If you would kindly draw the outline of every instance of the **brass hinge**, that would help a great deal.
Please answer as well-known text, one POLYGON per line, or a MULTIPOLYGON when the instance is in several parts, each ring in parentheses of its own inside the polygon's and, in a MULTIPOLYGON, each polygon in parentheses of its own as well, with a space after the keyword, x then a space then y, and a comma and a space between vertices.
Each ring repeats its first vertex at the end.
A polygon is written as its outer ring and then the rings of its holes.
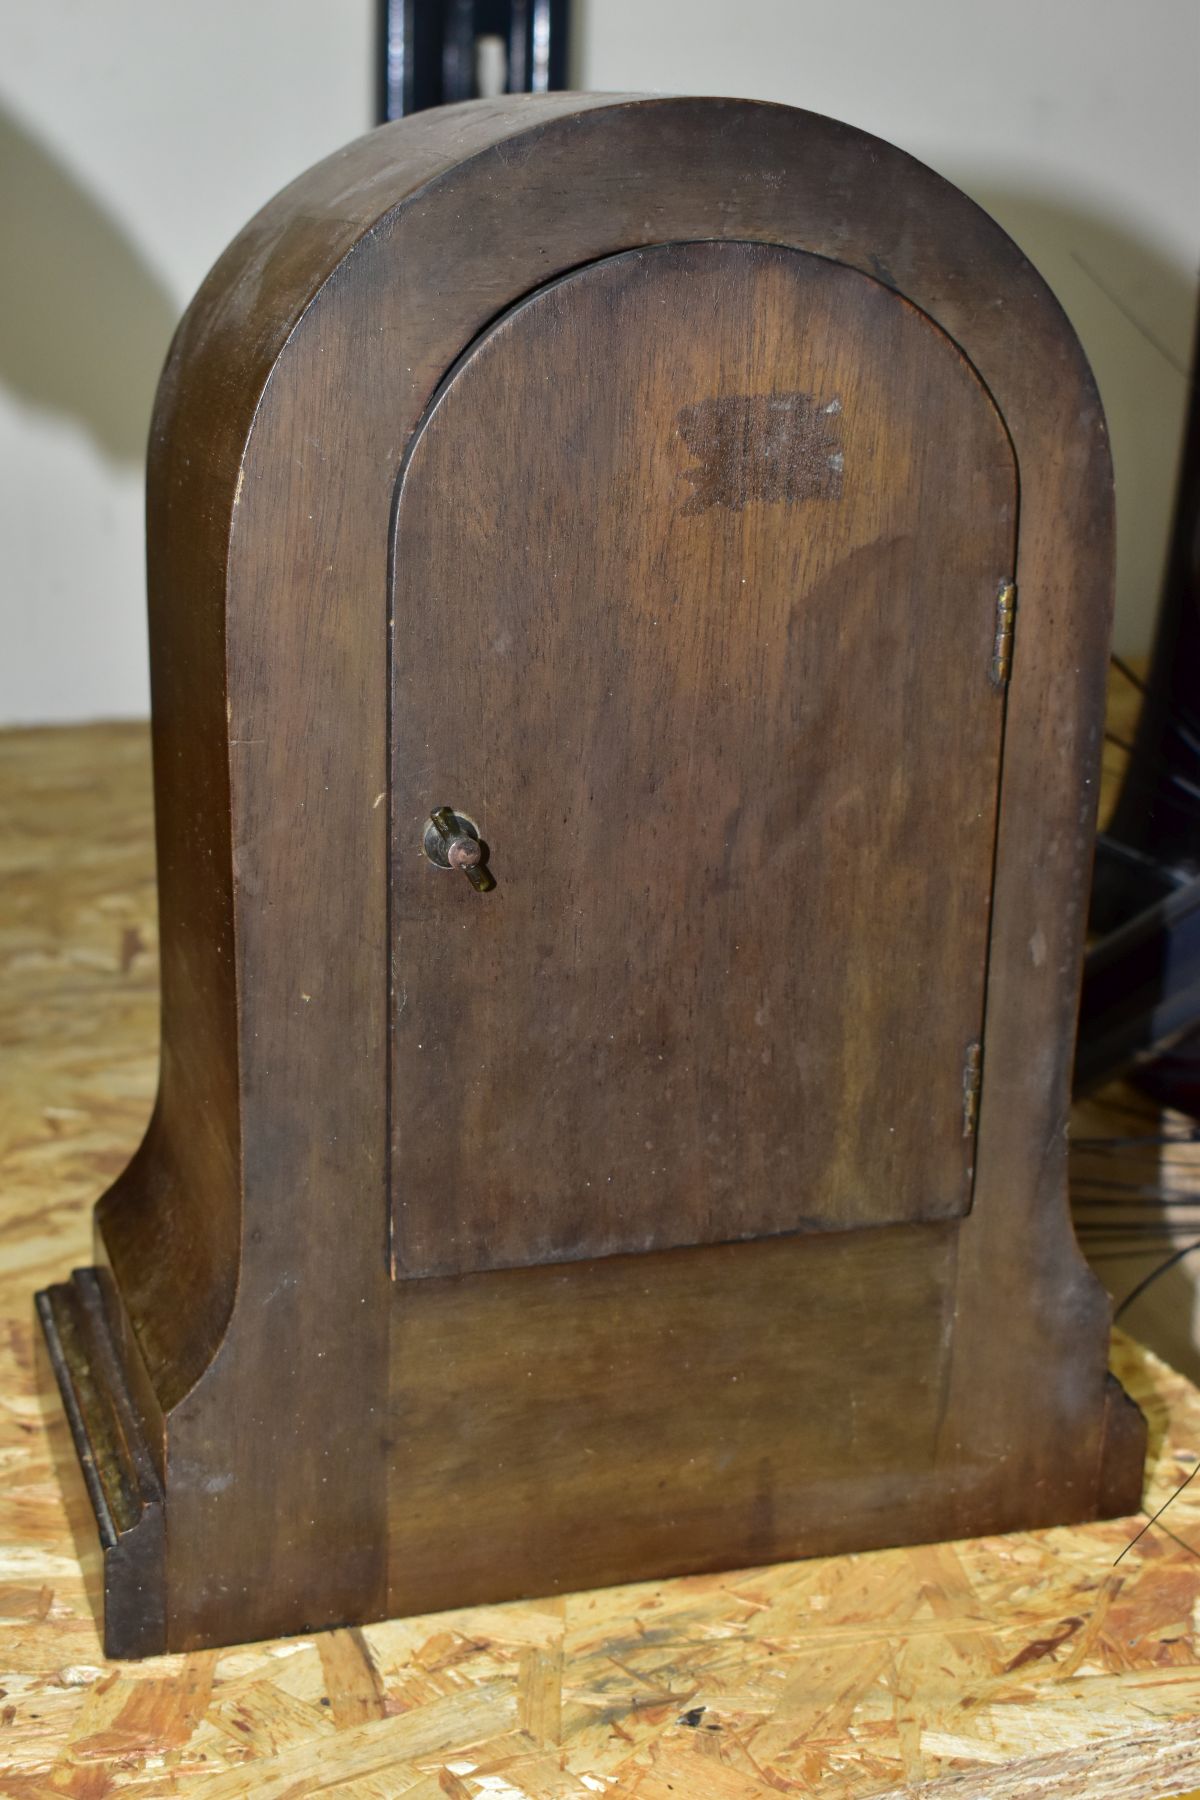
POLYGON ((962 1077, 963 1097, 963 1138, 973 1137, 977 1125, 981 1082, 981 1044, 976 1040, 967 1047, 962 1077))
POLYGON ((991 670, 991 682, 999 689, 1007 684, 1011 675, 1016 605, 1016 584, 1010 581, 1004 583, 997 594, 995 632, 991 670))

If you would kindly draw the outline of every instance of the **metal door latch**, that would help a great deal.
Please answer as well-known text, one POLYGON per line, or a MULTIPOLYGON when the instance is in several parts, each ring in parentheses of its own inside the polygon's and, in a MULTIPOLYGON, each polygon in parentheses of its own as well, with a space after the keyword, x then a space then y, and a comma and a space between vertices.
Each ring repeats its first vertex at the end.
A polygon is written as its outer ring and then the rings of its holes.
POLYGON ((447 807, 440 807, 432 812, 424 834, 423 847, 426 857, 439 868, 461 870, 477 892, 488 892, 496 886, 495 880, 486 866, 486 851, 473 821, 447 807))

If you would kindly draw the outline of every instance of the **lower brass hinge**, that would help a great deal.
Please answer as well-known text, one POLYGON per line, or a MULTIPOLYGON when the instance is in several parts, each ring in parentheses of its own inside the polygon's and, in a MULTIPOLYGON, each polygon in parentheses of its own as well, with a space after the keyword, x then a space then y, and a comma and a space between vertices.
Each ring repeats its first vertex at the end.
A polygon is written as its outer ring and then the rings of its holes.
POLYGON ((981 1081, 981 1044, 976 1041, 967 1046, 964 1064, 962 1081, 963 1091, 963 1138, 970 1138, 977 1127, 981 1081))
POLYGON ((1016 599, 1016 584, 1008 580, 1001 586, 997 595, 995 632, 991 671, 991 679, 994 686, 1003 687, 1008 683, 1011 674, 1015 621, 1016 599))

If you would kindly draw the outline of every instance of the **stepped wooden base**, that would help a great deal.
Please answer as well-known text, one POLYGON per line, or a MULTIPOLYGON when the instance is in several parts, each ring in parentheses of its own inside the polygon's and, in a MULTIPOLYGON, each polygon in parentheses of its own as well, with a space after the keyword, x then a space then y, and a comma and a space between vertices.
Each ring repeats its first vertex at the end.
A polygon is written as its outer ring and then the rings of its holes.
MULTIPOLYGON (((123 1353, 120 1300, 105 1270, 80 1269, 36 1301, 99 1535, 105 1651, 122 1659, 267 1635, 684 1573, 1131 1514, 1139 1504, 1146 1423, 1111 1375, 1085 1384, 1082 1358, 1064 1359, 1061 1372, 1077 1390, 1077 1427, 1046 1480, 1037 1480, 1038 1441, 1013 1439, 1006 1454, 981 1455, 985 1430, 954 1466, 938 1466, 946 1429, 942 1381, 913 1378, 923 1361, 936 1369, 954 1230, 935 1249, 920 1230, 771 1242, 643 1259, 628 1258, 402 1289, 393 1303, 390 1429, 385 1435, 386 1539, 373 1545, 387 1582, 370 1579, 375 1563, 309 1533, 309 1576, 286 1592, 249 1580, 230 1603, 221 1558, 227 1506, 248 1538, 269 1538, 273 1520, 260 1501, 222 1481, 220 1466, 168 1455, 165 1488, 137 1402, 137 1372, 123 1353), (167 1527, 173 1518, 182 1567, 201 1532, 214 1579, 168 1602, 167 1527), (862 1304, 824 1303, 837 1266, 862 1304), (325 1571, 342 1562, 340 1586, 327 1588, 325 1571), (582 1379, 601 1356, 606 1380, 582 1379)), ((315 1444, 298 1449, 289 1474, 298 1491, 318 1482, 328 1460, 315 1444)), ((369 1440, 347 1459, 337 1478, 354 1485, 368 1465, 369 1440)))
POLYGON ((94 1268, 75 1269, 70 1280, 38 1292, 35 1304, 100 1538, 104 1644, 107 1656, 127 1658, 157 1654, 166 1649, 165 1528, 162 1486, 140 1424, 104 1301, 102 1278, 94 1268))

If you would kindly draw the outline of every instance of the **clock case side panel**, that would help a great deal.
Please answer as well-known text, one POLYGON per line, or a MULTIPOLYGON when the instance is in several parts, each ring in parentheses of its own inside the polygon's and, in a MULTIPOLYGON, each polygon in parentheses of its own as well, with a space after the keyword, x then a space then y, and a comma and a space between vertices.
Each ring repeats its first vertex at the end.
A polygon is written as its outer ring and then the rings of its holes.
MULTIPOLYGON (((107 1647, 174 1650, 381 1616, 404 1599, 415 1538, 410 1507, 417 1490, 436 1487, 439 1444, 398 1438, 420 1385, 430 1347, 472 1297, 460 1284, 429 1284, 424 1319, 386 1270, 387 527, 397 470, 426 404, 452 362, 490 320, 529 291, 566 270, 630 246, 692 237, 735 236, 797 247, 860 267, 915 301, 964 349, 990 388, 1012 434, 1024 483, 1017 664, 1009 704, 975 1205, 939 1268, 937 1316, 953 1321, 924 1368, 938 1379, 931 1466, 944 1532, 1087 1517, 1130 1494, 1133 1436, 1124 1437, 1119 1480, 1105 1459, 1107 1306, 1070 1233, 1065 1199, 1065 1128, 1111 593, 1111 493, 1103 420, 1084 358, 1045 286, 1003 233, 939 177, 867 135, 812 115, 741 101, 556 97, 470 104, 402 121, 329 158, 268 206, 221 261, 180 330, 157 417, 149 483, 157 805, 165 879, 163 1093, 145 1145, 99 1210, 113 1340, 142 1370, 127 1370, 160 1480, 166 1522, 162 1642, 107 1647)), ((463 1422, 480 1421, 526 1345, 518 1318, 506 1348, 479 1341, 459 1364, 470 1402, 463 1422)), ((719 1255, 730 1307, 752 1305, 761 1245, 701 1252, 681 1291, 689 1317, 719 1255)), ((514 1455, 536 1438, 548 1369, 530 1380, 514 1455)), ((592 1265, 556 1272, 553 1307, 577 1308, 592 1265)), ((630 1294, 652 1276, 648 1258, 612 1259, 630 1294)), ((484 1329, 498 1289, 467 1314, 484 1329)))

